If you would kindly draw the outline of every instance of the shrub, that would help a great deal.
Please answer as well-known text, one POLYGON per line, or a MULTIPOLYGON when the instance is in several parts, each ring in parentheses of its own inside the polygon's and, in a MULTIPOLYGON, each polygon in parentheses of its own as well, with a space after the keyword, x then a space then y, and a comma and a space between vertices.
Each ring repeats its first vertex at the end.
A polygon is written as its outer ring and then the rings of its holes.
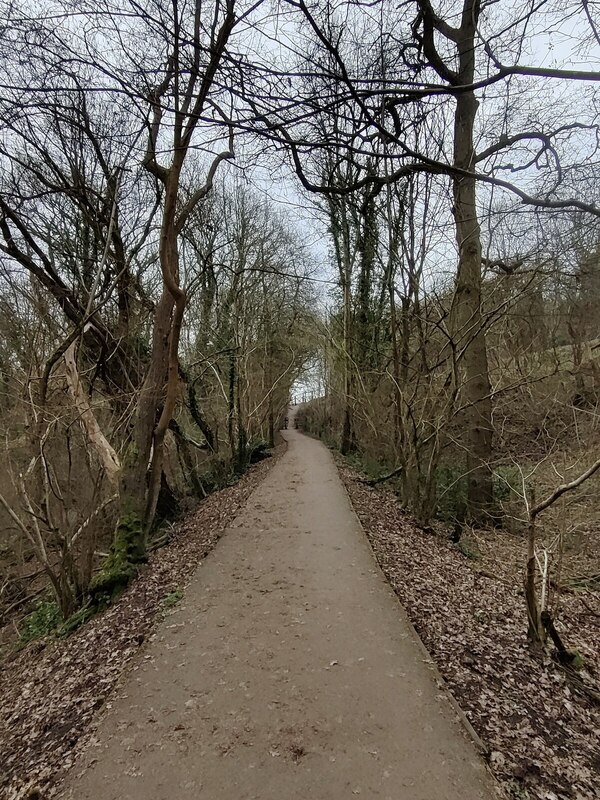
MULTIPOLYGON (((459 467, 441 466, 436 470, 436 515, 445 522, 452 522, 464 520, 467 504, 467 494, 468 490, 467 477, 459 467)), ((503 503, 515 498, 520 490, 521 480, 520 473, 516 467, 508 465, 498 467, 493 473, 493 489, 495 503, 499 506, 503 503)))

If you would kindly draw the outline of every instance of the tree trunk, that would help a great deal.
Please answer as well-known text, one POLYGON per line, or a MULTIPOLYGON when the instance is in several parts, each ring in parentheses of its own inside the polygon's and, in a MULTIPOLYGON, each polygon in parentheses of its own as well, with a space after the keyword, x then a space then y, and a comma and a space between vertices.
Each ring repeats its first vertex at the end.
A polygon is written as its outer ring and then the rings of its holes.
MULTIPOLYGON (((464 381, 462 388, 462 400, 465 407, 465 425, 467 429, 467 456, 469 517, 473 521, 484 521, 493 509, 492 473, 490 463, 492 452, 492 406, 485 333, 482 327, 481 300, 481 236, 476 207, 475 179, 457 174, 453 180, 455 229, 459 253, 456 286, 452 312, 454 337, 458 352, 462 354, 462 366, 464 381)), ((454 166, 467 170, 472 169, 474 156, 473 131, 478 104, 473 92, 466 92, 457 96, 454 133, 454 166)))
POLYGON ((141 527, 144 521, 146 502, 148 470, 152 449, 152 442, 157 413, 162 404, 165 381, 167 377, 169 342, 174 301, 169 292, 165 289, 156 308, 153 329, 153 340, 150 364, 138 399, 131 443, 127 448, 123 463, 120 491, 121 499, 121 515, 129 516, 133 515, 141 527))
POLYGON ((113 486, 117 486, 120 467, 119 458, 102 431, 94 414, 80 380, 76 359, 77 345, 75 340, 67 349, 64 355, 64 359, 66 370, 66 379, 76 407, 78 412, 81 425, 84 430, 91 445, 97 454, 108 480, 113 486))
POLYGON ((145 524, 148 494, 148 473, 157 414, 164 399, 164 388, 167 375, 169 338, 174 301, 169 292, 164 289, 154 315, 152 352, 149 367, 138 398, 130 441, 123 454, 119 486, 119 515, 110 555, 101 572, 92 582, 90 589, 93 597, 99 602, 108 600, 123 589, 135 573, 136 565, 144 561, 146 556, 146 531, 145 524))
POLYGON ((343 324, 343 349, 344 371, 344 405, 342 435, 340 450, 343 455, 347 455, 353 451, 355 447, 352 406, 352 371, 353 367, 352 360, 351 321, 351 289, 349 276, 346 276, 343 287, 344 299, 343 324))
POLYGON ((535 531, 535 519, 531 518, 529 523, 528 532, 528 550, 525 585, 525 589, 526 603, 528 615, 528 638, 532 645, 536 647, 543 646, 545 639, 545 630, 541 616, 541 611, 537 596, 536 581, 537 568, 536 568, 535 545, 536 532, 535 531))
POLYGON ((167 430, 174 413, 180 387, 179 362, 179 346, 183 317, 187 301, 186 293, 179 285, 179 256, 176 223, 176 217, 181 157, 176 156, 176 160, 169 173, 166 186, 159 254, 165 289, 169 294, 173 304, 168 336, 167 357, 167 379, 164 400, 158 421, 152 435, 152 460, 149 481, 149 487, 144 516, 144 528, 146 535, 152 526, 162 479, 164 456, 164 442, 167 430))
POLYGON ((402 400, 401 377, 401 364, 400 349, 398 339, 398 327, 396 310, 395 289, 391 268, 388 280, 390 316, 390 331, 392 346, 393 384, 394 410, 394 433, 393 440, 395 456, 397 460, 403 450, 402 445, 404 439, 402 425, 402 400))
POLYGON ((235 425, 235 409, 236 365, 235 349, 232 344, 229 354, 228 394, 228 436, 232 462, 235 462, 236 454, 235 425))
POLYGON ((354 362, 359 373, 367 382, 367 391, 371 382, 366 377, 372 368, 375 354, 370 347, 373 339, 371 301, 372 294, 373 272, 377 250, 377 235, 376 210, 373 190, 367 187, 363 201, 360 206, 359 216, 356 221, 357 235, 356 246, 360 256, 360 265, 357 290, 357 305, 353 328, 355 346, 354 351, 354 362))
POLYGON ((268 423, 268 437, 269 445, 272 449, 275 445, 275 419, 272 391, 269 396, 268 423))

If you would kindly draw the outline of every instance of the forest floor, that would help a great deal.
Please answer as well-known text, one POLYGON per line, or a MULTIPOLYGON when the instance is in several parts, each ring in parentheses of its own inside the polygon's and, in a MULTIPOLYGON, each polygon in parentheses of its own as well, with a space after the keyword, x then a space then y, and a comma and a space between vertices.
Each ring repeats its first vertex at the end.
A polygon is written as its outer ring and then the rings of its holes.
MULTIPOLYGON (((185 589, 183 597, 144 645, 98 716, 71 773, 55 793, 79 800, 149 799, 290 800, 339 800, 357 796, 390 800, 490 800, 500 792, 467 732, 444 686, 377 565, 326 447, 294 431, 288 431, 289 449, 261 483, 185 589)), ((24 691, 35 691, 27 680, 24 691)))
POLYGON ((30 800, 54 796, 59 778, 72 764, 78 751, 90 740, 93 728, 92 723, 120 680, 129 670, 169 608, 181 597, 182 589, 256 487, 275 464, 285 449, 283 445, 276 449, 274 456, 254 466, 235 484, 211 495, 193 512, 173 527, 169 544, 152 554, 148 565, 115 605, 66 638, 49 637, 33 642, 0 663, 0 797, 4 800, 30 800))
MULTIPOLYGON (((589 699, 551 658, 533 659, 526 642, 526 619, 522 585, 526 546, 523 535, 501 530, 470 532, 470 558, 452 544, 447 530, 440 524, 424 530, 405 512, 393 491, 370 488, 355 471, 340 462, 340 472, 379 563, 460 706, 487 747, 489 761, 495 775, 509 787, 515 800, 597 800, 600 796, 600 704, 589 699)), ((581 654, 584 664, 580 674, 585 683, 597 687, 600 682, 600 591, 569 591, 562 595, 555 624, 569 646, 581 654)))
MULTIPOLYGON (((589 800, 600 797, 600 708, 582 695, 552 660, 535 661, 526 647, 522 591, 523 539, 504 530, 471 534, 477 555, 469 559, 451 543, 442 525, 421 531, 390 491, 368 488, 356 473, 342 464, 340 473, 381 567, 446 681, 444 686, 411 633, 411 628, 377 568, 324 446, 290 430, 291 447, 281 461, 263 461, 234 486, 213 495, 174 529, 171 543, 153 555, 148 566, 116 605, 68 638, 34 642, 0 666, 0 797, 12 800, 65 796, 84 799, 201 797, 239 800, 306 797, 328 800, 351 796, 467 800, 494 796, 480 758, 458 724, 445 686, 449 688, 484 743, 491 769, 517 800, 589 800), (204 559, 224 533, 217 549, 204 559)), ((584 658, 583 679, 597 682, 600 657, 599 592, 565 593, 556 625, 584 658)))

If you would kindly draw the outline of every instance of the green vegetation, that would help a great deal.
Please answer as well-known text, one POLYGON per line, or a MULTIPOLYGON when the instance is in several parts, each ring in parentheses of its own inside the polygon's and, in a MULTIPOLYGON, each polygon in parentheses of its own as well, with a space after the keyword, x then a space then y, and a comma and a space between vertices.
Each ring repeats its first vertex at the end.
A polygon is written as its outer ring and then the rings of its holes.
POLYGON ((167 609, 172 607, 176 605, 180 602, 183 597, 183 591, 179 588, 171 591, 165 596, 162 602, 163 609, 167 609))
MULTIPOLYGON (((450 523, 465 520, 468 496, 467 477, 461 468, 446 466, 439 466, 436 472, 436 516, 443 521, 450 523)), ((515 498, 520 490, 521 479, 518 467, 510 466, 498 466, 493 473, 493 491, 494 501, 498 506, 502 503, 515 498)))
POLYGON ((138 565, 145 561, 144 551, 140 548, 142 520, 138 514, 133 512, 122 516, 111 547, 111 551, 100 572, 92 581, 90 587, 90 594, 95 605, 104 605, 116 598, 124 589, 133 576, 137 573, 138 565))
POLYGON ((48 600, 42 600, 37 603, 35 610, 26 617, 22 622, 19 629, 20 639, 21 644, 25 644, 29 642, 46 636, 56 631, 63 620, 58 604, 54 601, 48 600))
POLYGON ((493 476, 493 482, 494 496, 497 502, 502 502, 514 499, 522 492, 522 478, 519 470, 515 465, 498 466, 494 471, 493 476))
MULTIPOLYGON (((357 452, 354 452, 345 457, 346 462, 354 469, 363 474, 370 480, 376 480, 386 473, 390 471, 388 467, 375 458, 371 457, 370 455, 357 452)), ((337 446, 339 447, 339 442, 337 446)))

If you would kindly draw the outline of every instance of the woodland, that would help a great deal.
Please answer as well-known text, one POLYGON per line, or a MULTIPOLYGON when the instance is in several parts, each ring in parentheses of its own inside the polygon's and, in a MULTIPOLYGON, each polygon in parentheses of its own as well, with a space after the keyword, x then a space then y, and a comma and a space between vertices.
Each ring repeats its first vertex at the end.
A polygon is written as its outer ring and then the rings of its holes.
MULTIPOLYGON (((218 498, 275 449, 290 401, 300 399, 299 426, 335 450, 352 498, 387 574, 431 650, 439 646, 407 578, 399 577, 394 559, 412 569, 406 543, 428 563, 423 595, 435 598, 448 572, 491 580, 483 639, 507 641, 497 658, 530 664, 526 688, 556 669, 583 716, 562 730, 559 744, 539 746, 527 729, 517 743, 536 774, 494 755, 497 772, 514 783, 513 797, 599 797, 600 750, 597 709, 600 702, 600 335, 600 6, 593 0, 342 1, 266 0, 16 0, 2 3, 0 40, 0 660, 9 682, 25 660, 44 659, 38 644, 56 636, 65 652, 99 613, 113 613, 128 587, 171 547, 180 519, 218 498), (544 783, 538 776, 558 754, 571 762, 577 737, 586 743, 581 773, 544 783), (509 592, 514 624, 502 632, 499 595, 509 592)), ((485 712, 482 731, 510 725, 510 708, 485 712)), ((464 611, 464 592, 434 613, 452 617, 464 611)), ((564 696, 549 690, 546 705, 560 719, 564 696)))

